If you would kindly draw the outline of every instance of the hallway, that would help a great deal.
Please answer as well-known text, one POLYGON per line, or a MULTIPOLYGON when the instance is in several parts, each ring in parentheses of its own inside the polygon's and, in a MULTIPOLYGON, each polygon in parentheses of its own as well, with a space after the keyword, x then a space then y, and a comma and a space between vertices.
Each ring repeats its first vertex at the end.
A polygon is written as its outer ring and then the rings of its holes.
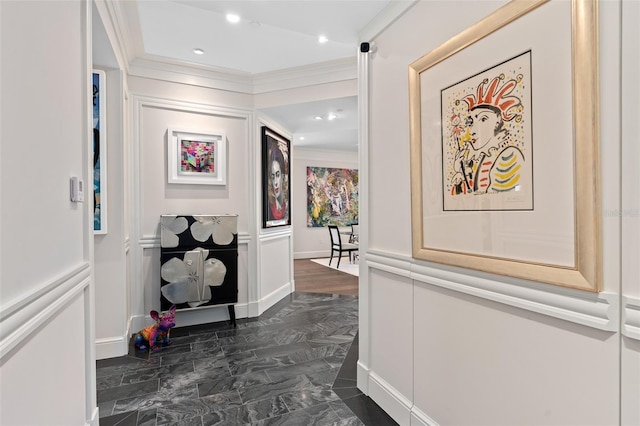
MULTIPOLYGON (((165 347, 154 353, 138 351, 131 347, 129 356, 97 361, 98 397, 102 425, 291 425, 396 425, 392 419, 356 388, 358 313, 358 298, 351 296, 296 292, 282 300, 257 318, 239 320, 236 330, 225 322, 173 329, 171 347, 165 347)), ((330 273, 336 272, 320 266, 330 273)))

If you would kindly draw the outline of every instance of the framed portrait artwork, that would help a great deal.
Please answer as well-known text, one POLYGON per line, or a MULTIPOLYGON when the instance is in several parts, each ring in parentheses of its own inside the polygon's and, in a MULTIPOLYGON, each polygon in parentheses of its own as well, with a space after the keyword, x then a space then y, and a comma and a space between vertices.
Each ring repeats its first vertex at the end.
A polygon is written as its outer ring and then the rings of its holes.
POLYGON ((107 234, 107 167, 106 160, 107 156, 106 147, 106 77, 105 72, 100 70, 93 70, 92 74, 93 96, 93 103, 92 107, 93 115, 93 203, 94 208, 93 212, 94 234, 107 234))
POLYGON ((409 65, 413 257, 423 260, 594 292, 601 290, 602 275, 599 171, 597 2, 593 0, 551 1, 546 0, 522 1, 514 0, 409 65))
POLYGON ((261 126, 262 159, 262 175, 263 228, 269 228, 290 225, 290 141, 286 138, 265 126, 261 126))
POLYGON ((223 132, 203 132, 168 128, 168 183, 173 184, 227 185, 226 156, 226 138, 223 132))

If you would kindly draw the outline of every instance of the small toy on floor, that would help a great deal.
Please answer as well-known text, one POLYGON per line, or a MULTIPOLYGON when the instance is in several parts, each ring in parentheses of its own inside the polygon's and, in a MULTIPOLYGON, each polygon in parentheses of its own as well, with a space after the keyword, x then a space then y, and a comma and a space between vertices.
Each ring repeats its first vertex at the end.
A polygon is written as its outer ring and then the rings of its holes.
POLYGON ((146 349, 148 344, 151 350, 155 351, 159 349, 157 343, 171 344, 169 337, 171 328, 175 327, 175 317, 176 307, 174 304, 167 312, 159 313, 153 309, 150 313, 151 318, 155 320, 155 324, 146 327, 138 332, 135 337, 135 346, 139 349, 143 350, 146 349))

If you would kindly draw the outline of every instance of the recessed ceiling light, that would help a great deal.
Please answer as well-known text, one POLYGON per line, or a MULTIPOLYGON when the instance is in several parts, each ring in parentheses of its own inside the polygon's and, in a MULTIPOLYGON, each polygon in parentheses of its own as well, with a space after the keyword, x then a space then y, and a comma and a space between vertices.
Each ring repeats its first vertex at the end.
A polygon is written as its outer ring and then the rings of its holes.
POLYGON ((198 55, 202 55, 204 54, 204 50, 200 48, 195 48, 194 47, 193 52, 198 55))
POLYGON ((324 119, 320 116, 315 116, 315 118, 314 116, 315 120, 320 120, 324 119))
POLYGON ((326 36, 322 35, 320 35, 318 39, 319 44, 320 43, 324 43, 328 42, 328 38, 326 36))
POLYGON ((227 21, 231 23, 238 23, 240 20, 240 16, 235 14, 230 13, 226 15, 226 17, 227 21))
POLYGON ((300 140, 304 140, 305 139, 304 136, 300 136, 299 139, 300 140))
POLYGON ((334 114, 329 114, 327 117, 328 120, 333 120, 337 118, 338 117, 334 114))

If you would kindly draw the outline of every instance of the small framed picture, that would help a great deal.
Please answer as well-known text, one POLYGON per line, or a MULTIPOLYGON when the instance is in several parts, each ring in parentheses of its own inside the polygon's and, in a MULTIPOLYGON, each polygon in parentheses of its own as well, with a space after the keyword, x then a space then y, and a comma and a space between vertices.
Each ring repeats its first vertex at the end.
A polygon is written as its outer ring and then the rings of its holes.
POLYGON ((180 130, 168 128, 168 183, 175 184, 227 185, 226 175, 226 138, 223 132, 205 132, 180 130))

